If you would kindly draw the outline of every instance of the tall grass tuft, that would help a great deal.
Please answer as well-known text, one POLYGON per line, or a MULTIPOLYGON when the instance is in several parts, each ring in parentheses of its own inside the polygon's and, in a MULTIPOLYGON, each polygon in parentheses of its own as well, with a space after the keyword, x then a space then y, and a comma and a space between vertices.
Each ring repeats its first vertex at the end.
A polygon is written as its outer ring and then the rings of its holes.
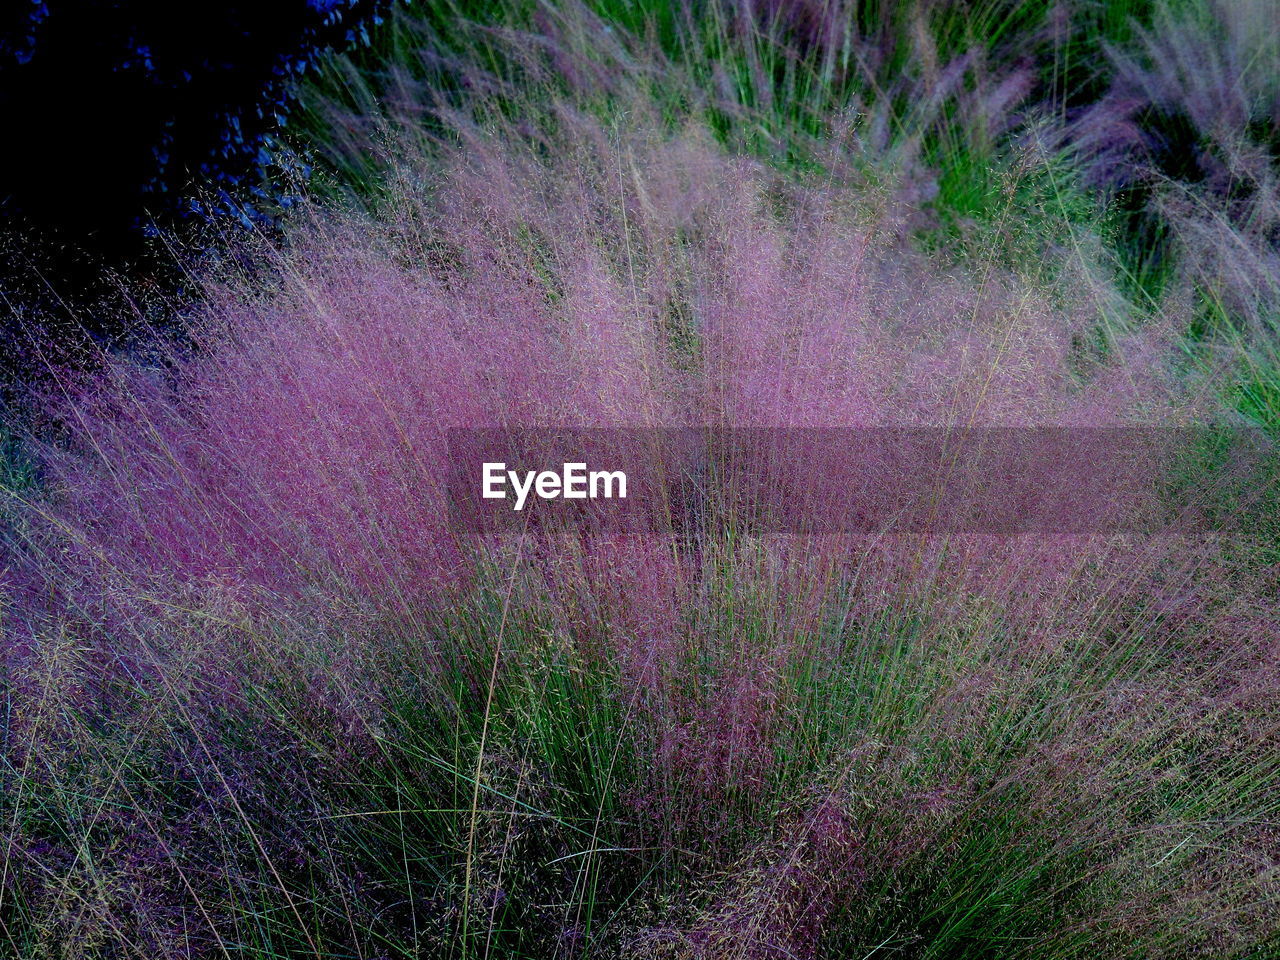
MULTIPOLYGON (((1090 533, 827 529, 818 511, 772 533, 719 514, 698 528, 474 535, 450 522, 449 429, 482 427, 831 429, 1185 426, 1223 421, 1216 373, 1253 358, 1253 338, 1192 365, 1179 313, 1135 318, 1061 205, 1043 214, 1066 241, 1041 245, 1040 268, 991 244, 969 257, 946 256, 908 225, 923 198, 857 170, 776 163, 725 131, 754 114, 725 104, 675 112, 668 73, 690 94, 701 78, 672 59, 705 29, 734 46, 724 66, 795 106, 795 125, 756 131, 812 159, 834 144, 841 110, 809 98, 799 78, 829 91, 876 31, 910 30, 920 45, 950 4, 909 6, 905 22, 859 6, 857 42, 832 33, 842 9, 793 4, 726 22, 639 14, 627 25, 584 7, 531 8, 545 35, 434 21, 474 36, 489 61, 449 63, 435 44, 423 78, 394 72, 401 100, 348 102, 330 140, 377 188, 303 204, 283 242, 247 241, 206 267, 185 324, 89 374, 51 369, 41 409, 49 428, 22 439, 33 467, 5 489, 1 591, 0 942, 14 956, 427 958, 1266 957, 1279 950, 1277 600, 1266 529, 1145 535, 1102 522, 1090 533), (790 73, 757 57, 783 34, 813 53, 790 73)), ((986 119, 1019 102, 1020 66, 989 87, 950 62, 982 38, 988 54, 1023 35, 1023 20, 999 20, 910 63, 941 104, 927 140, 1008 82, 986 119)), ((780 480, 806 481, 821 451, 801 446, 780 480)), ((1168 477, 1142 476, 1143 492, 1168 497, 1168 477)), ((1051 463, 1050 481, 1079 466, 1051 463)))

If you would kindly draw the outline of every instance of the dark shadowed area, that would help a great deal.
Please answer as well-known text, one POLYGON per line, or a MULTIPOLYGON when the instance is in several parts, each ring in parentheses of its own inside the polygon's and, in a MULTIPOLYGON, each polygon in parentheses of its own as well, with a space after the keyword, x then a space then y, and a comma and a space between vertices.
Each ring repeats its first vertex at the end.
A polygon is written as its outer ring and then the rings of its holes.
MULTIPOLYGON (((178 280, 168 253, 151 238, 156 228, 182 228, 237 210, 236 219, 270 226, 273 212, 290 199, 264 187, 263 166, 281 163, 271 134, 283 125, 290 109, 289 83, 306 72, 318 50, 358 42, 363 24, 387 4, 374 0, 281 0, 193 5, 151 0, 54 0, 47 2, 12 2, 0 15, 0 116, 4 117, 6 148, 0 152, 0 204, 4 228, 0 265, 10 309, 4 310, 6 332, 16 323, 58 324, 61 313, 69 330, 54 330, 53 348, 71 349, 70 327, 82 325, 96 335, 119 332, 94 305, 119 299, 110 274, 132 267, 168 289, 178 280), (24 320, 12 315, 21 304, 24 320)), ((298 159, 295 172, 305 177, 305 165, 298 159)))

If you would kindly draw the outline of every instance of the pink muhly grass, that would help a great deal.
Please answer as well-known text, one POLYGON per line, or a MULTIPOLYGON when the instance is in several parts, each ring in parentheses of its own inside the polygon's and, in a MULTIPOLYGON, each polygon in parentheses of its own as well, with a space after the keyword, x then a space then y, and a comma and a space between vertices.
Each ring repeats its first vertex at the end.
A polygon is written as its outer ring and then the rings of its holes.
POLYGON ((574 148, 585 167, 541 170, 519 152, 457 162, 439 200, 409 195, 391 223, 377 226, 353 215, 316 221, 273 258, 277 280, 262 294, 233 279, 210 286, 208 301, 191 323, 192 353, 167 373, 134 371, 118 364, 64 414, 74 441, 51 461, 77 513, 98 515, 85 536, 119 569, 168 573, 185 579, 232 576, 272 590, 326 576, 391 599, 452 580, 465 552, 449 533, 442 477, 447 428, 510 425, 805 427, 809 426, 1099 424, 1124 422, 1065 371, 1071 336, 1037 293, 990 276, 980 288, 935 277, 900 251, 878 248, 867 225, 818 194, 804 199, 794 218, 778 221, 760 207, 763 172, 746 170, 686 143, 607 147, 589 125, 574 148), (619 194, 612 210, 597 206, 585 183, 619 194), (637 180, 637 151, 650 174, 637 180))
MULTIPOLYGON (((644 956, 804 957, 901 933, 900 946, 967 945, 963 917, 984 916, 1011 942, 1064 944, 1093 922, 1112 946, 1187 891, 1143 875, 1152 860, 1199 871, 1188 896, 1220 897, 1246 943, 1262 923, 1212 871, 1249 868, 1214 854, 1258 842, 1271 731, 1261 722, 1239 748, 1241 780, 1212 779, 1167 811, 1150 810, 1165 781, 1209 776, 1208 742, 1226 739, 1236 705, 1256 700, 1269 673, 1243 646, 1274 628, 1274 611, 1223 542, 1098 535, 851 534, 814 523, 776 536, 717 529, 692 545, 650 530, 594 539, 476 541, 448 525, 446 430, 487 426, 816 428, 1102 426, 1183 422, 1199 410, 1170 384, 1159 336, 1135 336, 1113 365, 1073 374, 1074 339, 1086 322, 1029 282, 996 270, 945 273, 884 236, 875 217, 840 191, 799 186, 760 165, 726 157, 697 134, 621 136, 567 115, 550 161, 535 143, 495 142, 464 126, 456 150, 405 161, 387 209, 314 214, 281 249, 252 248, 263 275, 210 280, 188 326, 189 346, 152 371, 117 359, 55 410, 68 439, 45 452, 50 494, 32 505, 25 544, 11 552, 31 605, 18 613, 34 642, 14 656, 34 706, 59 696, 129 713, 148 690, 167 703, 134 729, 140 743, 164 743, 149 722, 194 731, 172 758, 202 789, 190 851, 206 849, 212 817, 245 827, 226 869, 288 892, 312 859, 335 865, 324 903, 348 906, 381 854, 342 846, 375 803, 438 829, 425 840, 400 827, 442 877, 427 903, 397 898, 385 915, 431 916, 442 941, 524 896, 570 949, 583 951, 587 887, 624 901, 607 872, 649 868, 663 891, 615 940, 644 956), (59 661, 47 637, 58 626, 90 649, 59 661), (293 758, 320 767, 314 784, 281 781, 293 758), (299 835, 289 811, 308 810, 319 840, 299 835), (1053 926, 1039 913, 1060 893, 1068 902, 1053 926), (237 723, 259 732, 256 748, 236 747, 237 723), (968 869, 993 878, 991 890, 975 891, 968 869), (93 659, 113 662, 114 694, 93 659), (1177 830, 1200 831, 1184 857, 1177 830)), ((810 482, 804 447, 767 465, 781 488, 803 491, 810 482)), ((29 733, 42 749, 61 735, 53 720, 29 733)), ((155 881, 187 898, 189 876, 155 881)), ((115 888, 95 894, 128 915, 115 888)), ((113 758, 89 765, 110 782, 113 758)))

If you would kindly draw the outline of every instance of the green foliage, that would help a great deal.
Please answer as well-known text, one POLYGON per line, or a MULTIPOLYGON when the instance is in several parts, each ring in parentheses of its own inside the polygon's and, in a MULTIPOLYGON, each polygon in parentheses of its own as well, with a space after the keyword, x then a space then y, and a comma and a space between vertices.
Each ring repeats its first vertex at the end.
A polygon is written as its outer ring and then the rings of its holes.
POLYGON ((618 123, 636 106, 631 87, 674 128, 695 120, 705 123, 725 145, 799 172, 854 172, 870 183, 937 182, 935 195, 921 201, 934 223, 922 230, 928 246, 961 240, 961 252, 989 246, 991 229, 1012 240, 1018 257, 1050 247, 1065 229, 1092 229, 1100 214, 1092 200, 1068 185, 1075 178, 1049 175, 1045 164, 1062 164, 1041 149, 1024 149, 1028 125, 1003 130, 1015 109, 1039 120, 1060 114, 1106 81, 1105 44, 1125 41, 1135 23, 1150 18, 1150 1, 1090 4, 1069 21, 1049 2, 907 3, 859 2, 848 9, 783 5, 773 16, 720 0, 690 4, 593 0, 582 14, 519 0, 483 4, 454 1, 389 17, 366 50, 329 60, 302 93, 306 108, 293 122, 299 142, 323 156, 338 190, 376 195, 386 173, 379 154, 407 135, 418 143, 442 134, 432 111, 458 107, 486 84, 496 95, 485 99, 486 120, 529 121, 561 101, 618 123), (989 96, 1012 69, 1028 73, 1025 102, 998 102, 989 96), (551 50, 554 64, 534 67, 551 50))

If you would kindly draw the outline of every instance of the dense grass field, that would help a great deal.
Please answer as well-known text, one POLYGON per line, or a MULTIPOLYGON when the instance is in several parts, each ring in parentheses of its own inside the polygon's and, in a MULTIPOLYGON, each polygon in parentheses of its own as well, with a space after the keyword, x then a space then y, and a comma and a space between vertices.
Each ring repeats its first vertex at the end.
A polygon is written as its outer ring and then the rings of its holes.
MULTIPOLYGON (((92 363, 33 374, 0 435, 0 957, 31 958, 861 960, 868 958, 1280 958, 1280 499, 1273 488, 1280 421, 1280 8, 1274 0, 698 0, 458 0, 400 6, 355 54, 333 55, 305 87, 283 142, 318 168, 278 235, 236 233, 183 261, 196 293, 168 299, 123 282, 136 333, 92 363), (451 522, 450 439, 459 429, 745 429, 803 438, 806 430, 1197 431, 1165 473, 1134 472, 1142 500, 1227 522, 1155 531, 1127 526, 1100 508, 1085 528, 1004 531, 976 524, 838 526, 823 503, 763 527, 708 474, 698 524, 532 527, 479 536, 451 522), (1243 483, 1232 470, 1239 436, 1261 457, 1243 483)), ((797 441, 763 491, 804 489, 823 451, 797 441)), ((1071 487, 1079 462, 1039 463, 1048 497, 1071 487)), ((902 467, 877 474, 890 491, 922 483, 902 467)))

